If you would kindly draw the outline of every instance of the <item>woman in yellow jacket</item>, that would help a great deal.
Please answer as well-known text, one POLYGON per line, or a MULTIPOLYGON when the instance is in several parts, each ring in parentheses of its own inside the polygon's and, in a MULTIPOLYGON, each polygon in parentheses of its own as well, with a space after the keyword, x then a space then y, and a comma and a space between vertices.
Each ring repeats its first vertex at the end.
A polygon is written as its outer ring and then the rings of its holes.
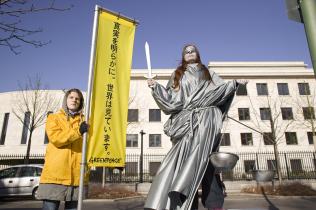
POLYGON ((41 175, 40 183, 38 193, 38 197, 43 200, 43 210, 58 210, 61 201, 65 201, 65 209, 76 209, 78 201, 79 182, 80 176, 80 168, 82 145, 82 136, 88 129, 88 125, 83 120, 83 116, 82 112, 84 101, 81 91, 77 89, 70 89, 65 94, 62 107, 57 113, 51 114, 48 116, 46 124, 46 131, 49 141, 46 152, 44 168, 41 175))

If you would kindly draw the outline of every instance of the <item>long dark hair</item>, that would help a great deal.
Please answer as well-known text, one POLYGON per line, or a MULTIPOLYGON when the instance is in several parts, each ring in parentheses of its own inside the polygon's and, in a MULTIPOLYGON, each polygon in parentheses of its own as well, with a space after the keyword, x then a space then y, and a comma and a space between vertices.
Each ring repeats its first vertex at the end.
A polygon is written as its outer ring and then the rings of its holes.
POLYGON ((211 77, 207 67, 201 62, 200 54, 196 46, 192 44, 188 44, 184 46, 182 52, 182 59, 180 64, 175 71, 175 73, 174 82, 172 87, 175 88, 176 88, 179 86, 179 82, 182 76, 186 70, 188 64, 189 63, 185 61, 184 57, 185 53, 185 49, 189 46, 193 46, 195 48, 197 57, 195 62, 199 64, 197 65, 202 69, 200 70, 204 71, 204 76, 205 80, 211 80, 211 77))

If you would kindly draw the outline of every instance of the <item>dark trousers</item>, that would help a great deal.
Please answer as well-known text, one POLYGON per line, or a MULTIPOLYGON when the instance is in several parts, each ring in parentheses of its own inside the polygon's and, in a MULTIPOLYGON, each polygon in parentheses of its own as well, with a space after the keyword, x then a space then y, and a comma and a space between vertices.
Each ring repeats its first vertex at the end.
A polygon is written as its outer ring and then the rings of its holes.
MULTIPOLYGON (((52 200, 43 200, 43 206, 42 210, 57 210, 59 209, 60 201, 52 200)), ((75 210, 77 209, 78 201, 65 201, 65 210, 75 210)))
MULTIPOLYGON (((202 180, 202 198, 201 196, 202 204, 207 208, 220 208, 223 206, 224 200, 224 196, 222 184, 219 174, 215 174, 215 168, 209 163, 207 167, 206 171, 202 180)), ((196 209, 198 209, 198 192, 196 192, 192 205, 191 210, 196 209)))

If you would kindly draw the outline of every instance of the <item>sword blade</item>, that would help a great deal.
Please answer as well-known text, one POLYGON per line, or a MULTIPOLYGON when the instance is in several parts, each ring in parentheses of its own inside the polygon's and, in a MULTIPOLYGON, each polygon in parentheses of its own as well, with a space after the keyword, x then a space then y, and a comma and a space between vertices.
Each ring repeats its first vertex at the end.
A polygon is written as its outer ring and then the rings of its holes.
POLYGON ((152 71, 151 67, 150 52, 149 45, 146 40, 145 47, 146 59, 147 63, 148 73, 148 78, 152 78, 152 71))

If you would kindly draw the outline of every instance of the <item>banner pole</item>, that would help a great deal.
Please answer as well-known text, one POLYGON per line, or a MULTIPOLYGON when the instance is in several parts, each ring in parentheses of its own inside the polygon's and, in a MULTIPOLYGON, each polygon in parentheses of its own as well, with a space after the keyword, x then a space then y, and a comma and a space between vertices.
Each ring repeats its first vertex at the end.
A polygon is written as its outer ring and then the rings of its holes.
MULTIPOLYGON (((93 79, 94 69, 95 58, 96 40, 98 24, 99 10, 99 6, 97 5, 95 6, 94 17, 93 30, 92 37, 91 50, 90 55, 89 72, 88 87, 86 95, 86 100, 85 117, 85 121, 88 122, 90 115, 90 103, 92 92, 93 79)), ((84 182, 85 168, 87 164, 86 160, 87 140, 87 133, 84 133, 83 137, 82 154, 80 172, 79 194, 78 201, 78 210, 82 210, 83 198, 84 182)))

